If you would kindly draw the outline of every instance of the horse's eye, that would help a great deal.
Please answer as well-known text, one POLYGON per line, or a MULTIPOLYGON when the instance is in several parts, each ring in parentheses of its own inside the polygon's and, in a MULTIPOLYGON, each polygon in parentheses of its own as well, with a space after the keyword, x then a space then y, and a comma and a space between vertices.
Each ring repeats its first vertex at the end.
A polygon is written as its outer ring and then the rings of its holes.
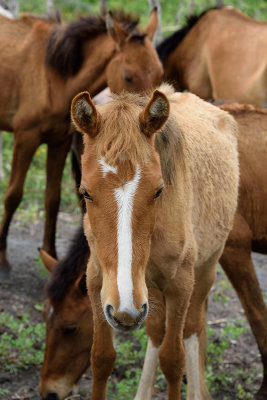
POLYGON ((72 334, 76 332, 77 328, 76 326, 73 326, 69 327, 63 329, 63 334, 70 335, 68 334, 72 334))
POLYGON ((163 186, 159 188, 154 196, 154 199, 158 198, 161 194, 163 190, 163 186))
POLYGON ((83 198, 85 198, 91 202, 93 202, 93 199, 83 186, 81 184, 80 189, 81 194, 85 197, 83 198))

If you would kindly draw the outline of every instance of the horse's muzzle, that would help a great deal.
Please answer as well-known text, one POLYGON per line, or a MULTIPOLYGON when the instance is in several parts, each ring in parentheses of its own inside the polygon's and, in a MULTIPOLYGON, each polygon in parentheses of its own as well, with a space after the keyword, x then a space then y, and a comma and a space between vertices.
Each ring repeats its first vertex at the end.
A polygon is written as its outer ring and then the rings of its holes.
POLYGON ((113 306, 109 304, 106 305, 104 311, 107 321, 114 329, 124 331, 129 331, 134 330, 139 328, 146 317, 148 313, 148 304, 147 302, 142 305, 141 310, 138 315, 132 313, 128 310, 125 312, 115 312, 113 306))

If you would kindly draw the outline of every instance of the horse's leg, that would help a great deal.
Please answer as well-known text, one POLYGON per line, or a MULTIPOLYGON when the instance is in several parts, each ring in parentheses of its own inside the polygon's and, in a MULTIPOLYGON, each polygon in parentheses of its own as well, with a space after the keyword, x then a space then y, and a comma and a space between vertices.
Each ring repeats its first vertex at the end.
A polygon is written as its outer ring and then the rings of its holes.
POLYGON ((236 216, 233 229, 230 234, 227 243, 220 261, 220 263, 236 291, 244 309, 248 320, 258 345, 263 364, 264 372, 262 385, 254 399, 261 400, 267 399, 267 310, 251 258, 251 248, 252 234, 248 225, 240 216, 236 216))
POLYGON ((87 285, 92 307, 93 313, 94 326, 93 343, 91 351, 91 367, 93 378, 91 400, 106 400, 107 384, 108 378, 112 372, 116 358, 116 354, 113 343, 112 336, 113 332, 106 320, 101 305, 100 290, 101 288, 98 283, 94 284, 98 279, 97 276, 91 280, 88 279, 87 285))
POLYGON ((167 281, 164 290, 164 295, 166 302, 166 329, 163 341, 159 351, 160 366, 166 378, 168 389, 168 400, 180 400, 180 392, 182 379, 185 367, 185 357, 183 341, 183 333, 186 314, 188 307, 194 284, 194 280, 193 265, 188 264, 180 266, 175 277, 167 281))
POLYGON ((31 131, 25 132, 16 132, 14 140, 12 165, 10 178, 4 201, 4 213, 0 228, 0 270, 8 272, 11 267, 7 259, 6 253, 8 229, 13 215, 17 208, 22 198, 24 181, 33 156, 40 143, 40 141, 35 132, 31 131))
POLYGON ((144 363, 140 380, 137 393, 134 400, 151 400, 153 393, 153 387, 155 379, 158 362, 158 358, 159 348, 163 339, 165 331, 165 307, 162 293, 156 289, 149 289, 149 301, 150 311, 146 320, 146 331, 149 338, 148 341, 144 363))
POLYGON ((62 175, 67 155, 70 148, 72 137, 67 135, 64 141, 56 145, 48 145, 47 164, 47 177, 45 195, 45 222, 43 242, 43 249, 51 255, 56 258, 55 240, 57 215, 59 210, 62 175))

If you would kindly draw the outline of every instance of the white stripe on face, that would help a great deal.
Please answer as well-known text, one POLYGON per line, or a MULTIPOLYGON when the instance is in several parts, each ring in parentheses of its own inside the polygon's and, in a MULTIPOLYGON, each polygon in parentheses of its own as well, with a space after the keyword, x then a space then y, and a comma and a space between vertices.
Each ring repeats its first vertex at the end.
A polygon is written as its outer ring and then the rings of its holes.
POLYGON ((133 179, 125 184, 122 188, 118 188, 114 190, 116 200, 118 207, 118 221, 117 232, 118 254, 118 261, 117 282, 120 299, 120 305, 119 312, 127 312, 137 317, 139 314, 134 305, 132 291, 133 287, 132 278, 132 221, 133 201, 141 175, 140 167, 137 169, 133 179))
POLYGON ((108 172, 111 172, 115 174, 117 173, 117 166, 113 167, 109 165, 105 162, 105 158, 104 157, 100 157, 102 158, 98 161, 101 166, 101 170, 104 178, 105 178, 108 172))

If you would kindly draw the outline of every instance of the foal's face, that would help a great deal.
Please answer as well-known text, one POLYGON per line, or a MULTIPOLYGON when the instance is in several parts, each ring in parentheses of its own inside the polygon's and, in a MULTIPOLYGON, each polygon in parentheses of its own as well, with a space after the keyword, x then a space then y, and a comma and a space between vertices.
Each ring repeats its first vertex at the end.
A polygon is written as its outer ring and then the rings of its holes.
POLYGON ((150 237, 153 231, 155 219, 155 207, 157 199, 160 195, 163 187, 160 164, 158 156, 155 152, 147 165, 132 168, 126 160, 120 161, 112 167, 106 163, 104 157, 95 161, 83 160, 83 175, 81 189, 86 201, 87 212, 84 218, 84 229, 90 245, 94 249, 98 266, 101 270, 103 280, 101 292, 101 300, 106 319, 114 328, 123 329, 133 329, 140 325, 148 313, 148 299, 145 281, 145 272, 150 250, 150 237))
MULTIPOLYGON (((92 293, 91 284, 94 280, 96 268, 102 277, 101 302, 106 319, 111 326, 117 329, 128 330, 137 328, 145 318, 148 312, 148 298, 145 280, 145 273, 150 251, 150 239, 154 228, 155 220, 156 204, 163 188, 160 161, 153 144, 153 134, 161 127, 168 117, 169 109, 168 99, 157 90, 144 110, 133 113, 133 125, 141 128, 141 132, 133 132, 130 125, 121 124, 119 129, 112 133, 111 143, 107 147, 107 154, 110 147, 114 149, 116 140, 123 136, 123 142, 128 139, 127 134, 139 138, 139 142, 134 144, 134 139, 129 143, 130 152, 134 151, 133 146, 138 153, 142 145, 147 155, 145 161, 141 163, 130 161, 131 154, 120 152, 121 146, 117 143, 118 156, 111 166, 104 155, 97 157, 95 141, 97 135, 101 135, 101 114, 97 111, 86 92, 79 95, 74 99, 72 107, 72 117, 77 127, 85 133, 85 149, 82 158, 82 173, 81 190, 86 201, 87 212, 84 218, 84 229, 90 245, 91 251, 88 273, 88 289, 92 293)), ((109 118, 122 118, 127 106, 118 101, 108 106, 112 111, 104 116, 105 122, 109 127, 109 118)))

